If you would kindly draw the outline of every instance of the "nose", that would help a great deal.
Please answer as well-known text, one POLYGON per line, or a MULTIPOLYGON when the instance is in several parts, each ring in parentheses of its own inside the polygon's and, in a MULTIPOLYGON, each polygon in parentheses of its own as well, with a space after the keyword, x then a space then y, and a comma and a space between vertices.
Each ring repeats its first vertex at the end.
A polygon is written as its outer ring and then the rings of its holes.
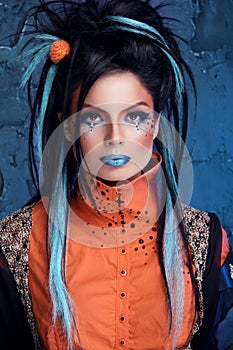
POLYGON ((122 145, 124 142, 121 132, 121 127, 122 127, 120 123, 110 123, 107 125, 105 139, 105 144, 109 146, 114 145, 122 145))

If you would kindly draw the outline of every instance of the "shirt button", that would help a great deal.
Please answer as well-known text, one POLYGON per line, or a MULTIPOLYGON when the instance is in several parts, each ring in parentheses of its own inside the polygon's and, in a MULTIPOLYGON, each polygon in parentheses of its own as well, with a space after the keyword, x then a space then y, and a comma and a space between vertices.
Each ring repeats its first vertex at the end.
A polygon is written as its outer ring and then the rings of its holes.
POLYGON ((126 274, 126 270, 122 269, 120 273, 122 275, 120 276, 125 276, 126 274))
POLYGON ((120 295, 121 298, 125 298, 126 296, 126 292, 121 292, 120 295))
POLYGON ((119 342, 119 343, 121 346, 125 346, 126 342, 124 339, 121 339, 119 342))
POLYGON ((121 323, 125 322, 125 317, 124 316, 120 316, 119 320, 120 318, 120 322, 123 322, 121 323))

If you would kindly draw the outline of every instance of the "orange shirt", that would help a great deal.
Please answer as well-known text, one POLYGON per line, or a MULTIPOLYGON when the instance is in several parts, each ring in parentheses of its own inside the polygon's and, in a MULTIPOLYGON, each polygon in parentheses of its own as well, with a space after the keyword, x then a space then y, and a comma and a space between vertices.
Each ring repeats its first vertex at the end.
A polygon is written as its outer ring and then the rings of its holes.
MULTIPOLYGON (((157 245, 157 230, 156 223, 152 220, 157 212, 157 207, 152 205, 150 196, 151 184, 159 167, 159 163, 152 169, 129 184, 125 183, 118 187, 109 187, 87 175, 86 178, 97 207, 93 208, 91 199, 83 192, 74 197, 71 206, 73 213, 70 218, 67 254, 66 281, 68 290, 75 306, 76 314, 76 322, 82 346, 86 350, 111 350, 115 349, 140 350, 167 350, 172 348, 168 341, 168 313, 164 285, 158 258, 157 245)), ((51 324, 51 303, 48 291, 48 260, 46 246, 47 216, 41 200, 33 209, 33 224, 30 241, 29 262, 29 282, 33 309, 36 319, 39 332, 46 349, 67 349, 65 340, 58 327, 54 330, 51 324)), ((185 297, 183 331, 177 342, 177 346, 184 346, 188 340, 196 315, 194 309, 194 302, 189 273, 184 266, 185 288, 185 297)))

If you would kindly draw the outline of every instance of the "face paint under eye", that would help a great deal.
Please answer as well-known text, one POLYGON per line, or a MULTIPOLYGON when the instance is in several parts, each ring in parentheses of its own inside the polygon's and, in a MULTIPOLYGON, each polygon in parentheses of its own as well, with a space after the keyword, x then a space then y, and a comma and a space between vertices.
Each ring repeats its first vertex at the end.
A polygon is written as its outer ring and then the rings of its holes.
POLYGON ((123 121, 126 124, 130 125, 135 126, 137 131, 141 130, 140 129, 140 125, 143 125, 144 122, 150 120, 152 115, 150 111, 149 113, 142 111, 133 111, 124 116, 123 121))

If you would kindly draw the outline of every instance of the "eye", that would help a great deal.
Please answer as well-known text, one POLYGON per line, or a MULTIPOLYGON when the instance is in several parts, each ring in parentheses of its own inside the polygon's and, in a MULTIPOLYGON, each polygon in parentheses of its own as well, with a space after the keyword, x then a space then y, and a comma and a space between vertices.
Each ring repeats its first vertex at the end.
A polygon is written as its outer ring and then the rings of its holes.
POLYGON ((90 111, 86 112, 83 112, 81 115, 81 123, 84 123, 88 125, 96 126, 104 124, 106 121, 106 119, 100 114, 96 112, 90 111))
POLYGON ((150 117, 150 113, 147 113, 143 111, 133 111, 129 113, 123 118, 124 122, 135 125, 135 124, 139 124, 150 117))

